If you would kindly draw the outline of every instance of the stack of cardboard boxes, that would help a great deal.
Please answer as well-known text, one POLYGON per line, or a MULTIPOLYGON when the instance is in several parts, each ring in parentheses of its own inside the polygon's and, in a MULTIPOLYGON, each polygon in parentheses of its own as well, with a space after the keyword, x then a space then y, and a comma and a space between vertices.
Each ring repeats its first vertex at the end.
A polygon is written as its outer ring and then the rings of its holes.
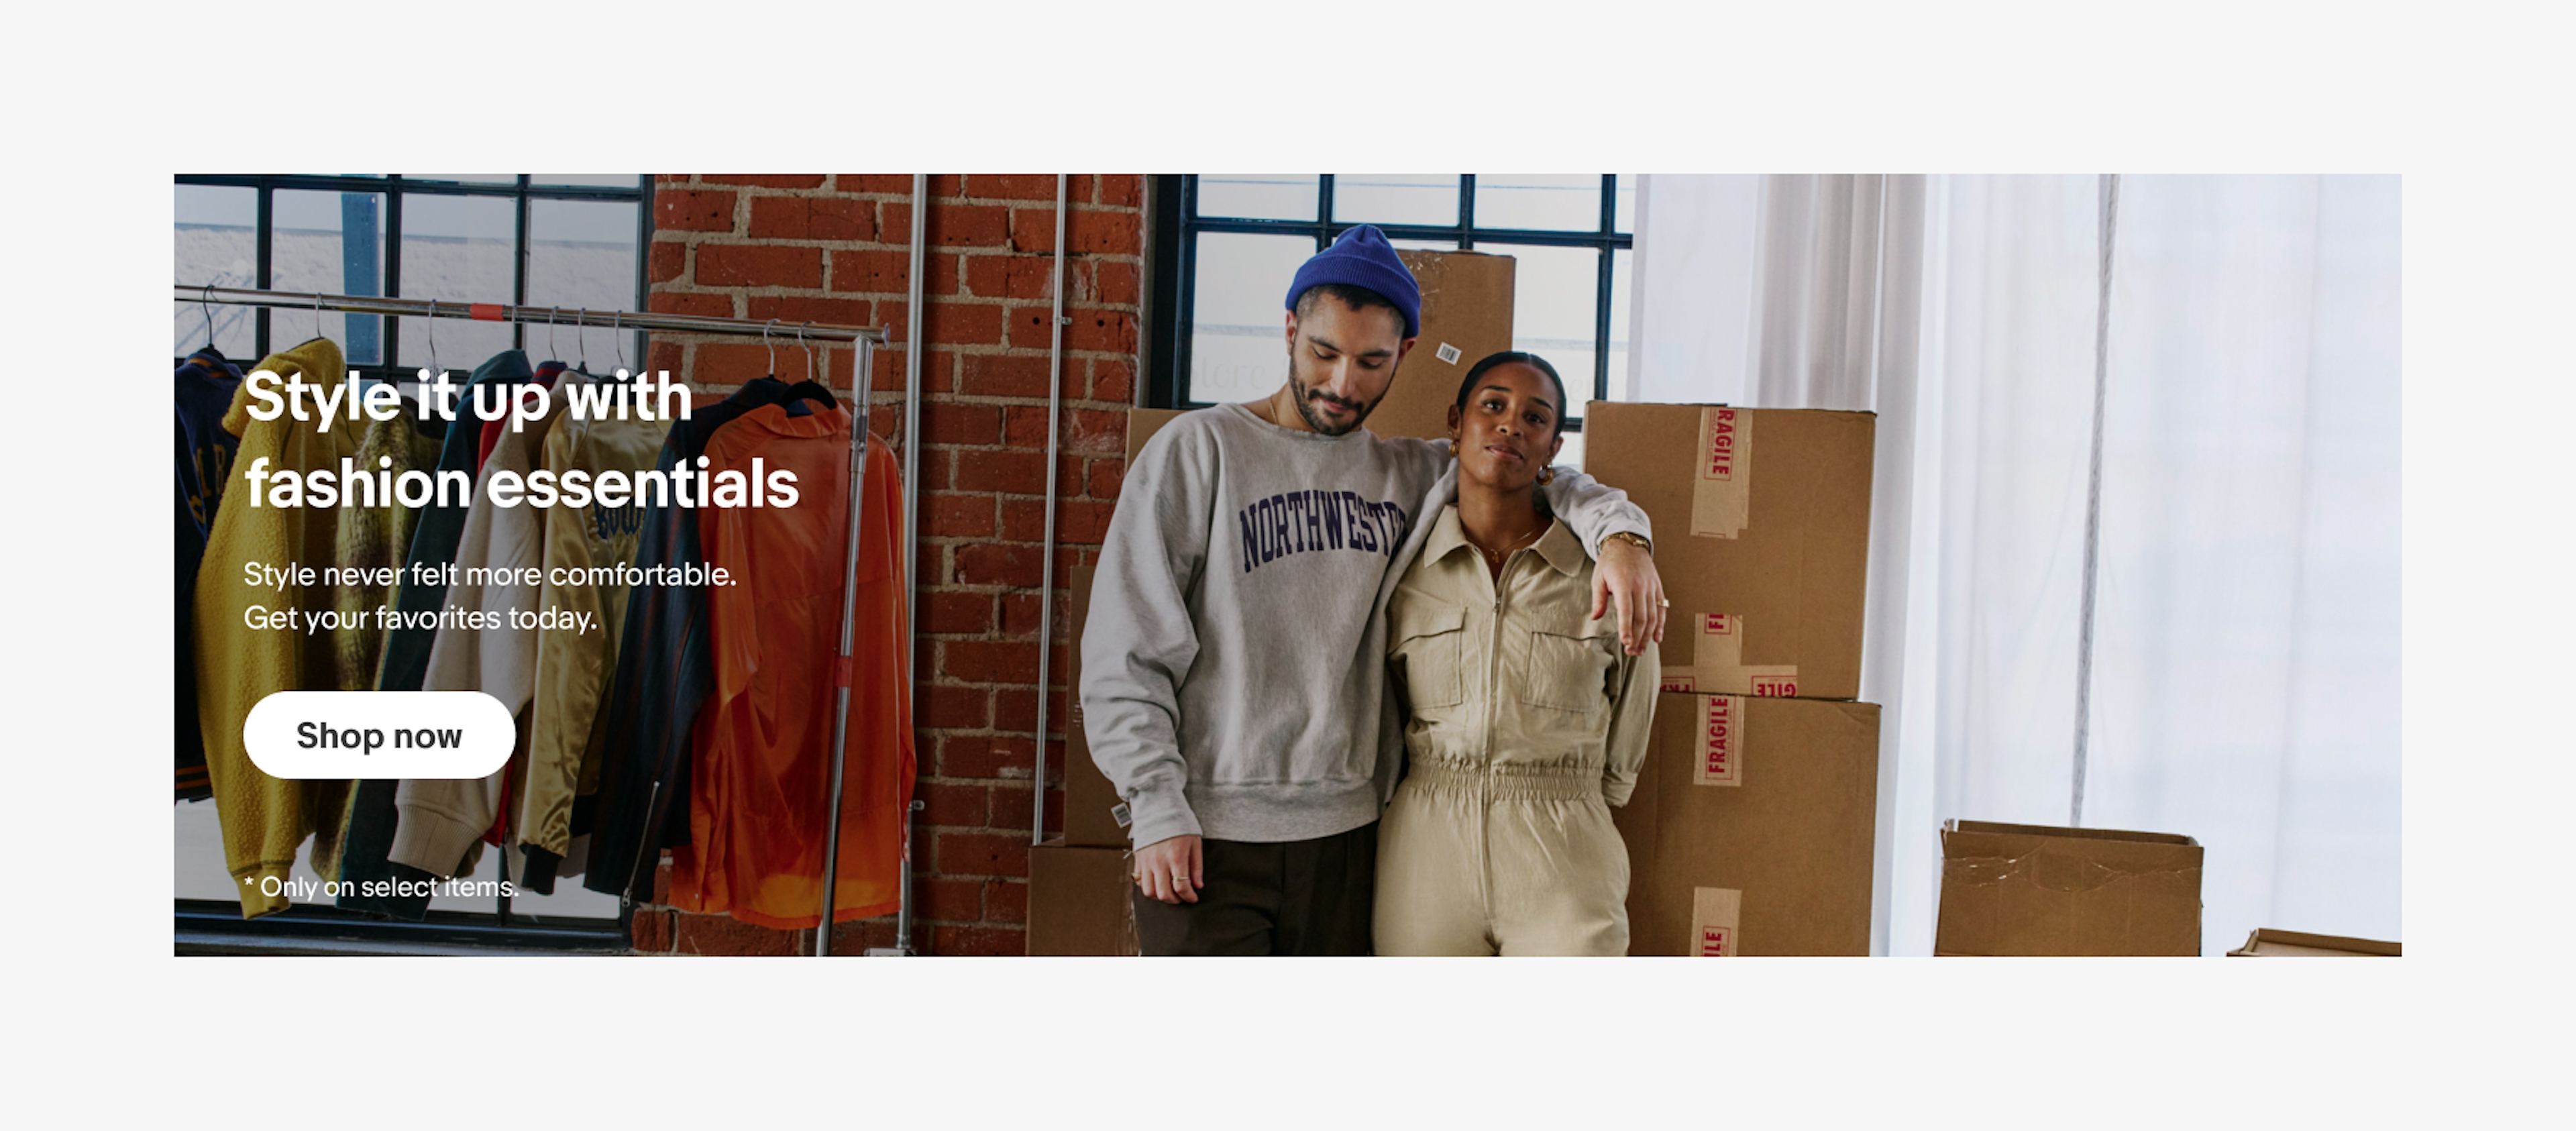
POLYGON ((1630 854, 1631 955, 1867 955, 1869 951, 1880 710, 1858 698, 1875 420, 1869 413, 1595 402, 1586 411, 1587 473, 1628 493, 1654 523, 1656 562, 1670 603, 1653 743, 1635 794, 1614 816, 1630 854))

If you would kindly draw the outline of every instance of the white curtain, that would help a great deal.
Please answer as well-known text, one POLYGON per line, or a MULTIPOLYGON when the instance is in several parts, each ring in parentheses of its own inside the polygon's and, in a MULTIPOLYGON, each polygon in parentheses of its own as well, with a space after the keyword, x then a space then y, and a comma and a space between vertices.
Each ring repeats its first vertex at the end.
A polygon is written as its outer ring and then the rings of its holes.
MULTIPOLYGON (((2397 181, 2390 177, 2122 177, 2110 317, 2100 555, 2084 825, 2189 833, 2207 846, 2204 952, 2223 953, 2255 926, 2399 938, 2397 181)), ((2100 254, 2099 178, 2071 177, 1646 177, 1640 187, 1630 387, 1640 399, 1875 410, 1879 414, 1863 697, 1885 705, 1875 935, 1882 953, 1929 954, 1939 887, 1938 822, 1953 817, 2065 825, 2071 818, 2076 679, 2100 254)))

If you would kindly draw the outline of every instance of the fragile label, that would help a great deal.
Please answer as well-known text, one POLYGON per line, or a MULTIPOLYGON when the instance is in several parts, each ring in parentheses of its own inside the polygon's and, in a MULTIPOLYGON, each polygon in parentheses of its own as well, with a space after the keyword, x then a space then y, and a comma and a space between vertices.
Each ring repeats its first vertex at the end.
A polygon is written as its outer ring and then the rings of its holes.
POLYGON ((1701 698, 1698 738, 1699 755, 1695 760, 1695 784, 1732 787, 1739 784, 1743 703, 1738 696, 1716 695, 1701 698))
POLYGON ((1698 957, 1733 957, 1739 954, 1739 921, 1742 894, 1738 889, 1694 888, 1690 955, 1698 957))
POLYGON ((1457 364, 1462 356, 1462 352, 1457 346, 1444 342, 1437 347, 1436 354, 1442 362, 1453 365, 1457 364))
POLYGON ((1735 539, 1749 523, 1750 459, 1749 411, 1714 405, 1703 410, 1697 454, 1698 467, 1693 489, 1691 535, 1735 539))
POLYGON ((1747 665, 1742 662, 1746 629, 1743 616, 1708 612, 1697 617, 1701 627, 1695 635, 1693 663, 1687 666, 1666 666, 1659 680, 1660 690, 1774 697, 1797 696, 1797 665, 1747 665))

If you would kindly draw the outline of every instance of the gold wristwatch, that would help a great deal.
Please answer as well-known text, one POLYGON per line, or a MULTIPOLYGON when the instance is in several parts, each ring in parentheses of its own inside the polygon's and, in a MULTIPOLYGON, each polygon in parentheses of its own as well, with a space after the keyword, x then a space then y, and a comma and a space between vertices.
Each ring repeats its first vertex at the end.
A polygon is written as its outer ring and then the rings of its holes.
POLYGON ((1651 556, 1652 552, 1652 543, 1648 538, 1631 531, 1622 531, 1611 532, 1604 536, 1604 542, 1615 540, 1631 543, 1651 556))

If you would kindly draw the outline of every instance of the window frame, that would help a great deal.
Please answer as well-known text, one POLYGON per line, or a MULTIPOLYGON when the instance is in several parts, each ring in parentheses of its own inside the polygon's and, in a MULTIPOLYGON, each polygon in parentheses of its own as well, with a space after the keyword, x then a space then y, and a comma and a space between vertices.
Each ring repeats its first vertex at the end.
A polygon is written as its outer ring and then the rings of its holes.
MULTIPOLYGON (((174 185, 241 188, 256 190, 254 288, 270 290, 273 280, 274 193, 278 190, 378 194, 384 198, 382 297, 404 297, 401 288, 402 202, 405 195, 495 197, 513 200, 513 277, 509 305, 526 305, 531 250, 530 229, 534 201, 547 200, 633 203, 637 210, 635 286, 628 314, 645 311, 649 294, 649 264, 653 230, 651 174, 639 174, 633 187, 546 184, 520 173, 509 182, 469 182, 398 175, 240 174, 176 174, 174 185)), ((350 366, 366 377, 385 380, 408 379, 398 366, 401 318, 380 314, 381 363, 350 366)), ((272 353, 271 321, 276 308, 259 307, 253 310, 253 351, 248 362, 272 353)), ((511 323, 511 349, 526 349, 529 326, 511 323)), ((636 358, 646 357, 650 336, 638 329, 634 344, 636 358)), ((178 287, 195 286, 205 280, 178 280, 178 287)), ((489 295, 457 301, 490 302, 489 295)))
MULTIPOLYGON (((1447 225, 1394 224, 1333 219, 1335 174, 1318 174, 1316 215, 1310 219, 1284 220, 1200 216, 1197 210, 1199 174, 1166 174, 1153 176, 1154 281, 1145 405, 1158 409, 1208 408, 1209 403, 1187 399, 1193 332, 1197 235, 1211 233, 1309 236, 1320 252, 1344 231, 1368 222, 1393 239, 1456 241, 1461 250, 1478 250, 1480 244, 1590 248, 1599 251, 1594 312, 1594 368, 1590 400, 1608 400, 1612 302, 1618 251, 1634 251, 1634 233, 1617 230, 1618 174, 1601 174, 1600 217, 1593 230, 1574 231, 1479 227, 1475 222, 1475 174, 1460 174, 1457 222, 1447 225)), ((1565 420, 1565 431, 1582 431, 1580 416, 1565 420)))

